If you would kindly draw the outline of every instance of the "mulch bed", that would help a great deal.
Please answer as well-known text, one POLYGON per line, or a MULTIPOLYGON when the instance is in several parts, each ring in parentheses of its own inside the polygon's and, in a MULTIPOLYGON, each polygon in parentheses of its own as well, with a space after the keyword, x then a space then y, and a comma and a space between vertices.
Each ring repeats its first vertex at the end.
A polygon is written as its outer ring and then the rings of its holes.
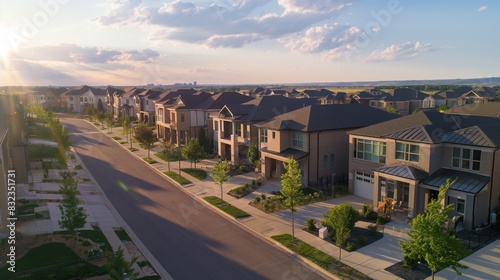
MULTIPOLYGON (((342 249, 346 250, 346 246, 349 242, 355 244, 355 248, 354 251, 366 246, 383 238, 383 233, 377 231, 375 235, 372 235, 371 231, 365 228, 355 227, 351 230, 351 234, 347 241, 342 248, 342 249), (363 238, 366 242, 358 242, 363 238)), ((307 229, 303 229, 306 231, 318 237, 319 230, 313 231, 308 231, 307 229)), ((336 245, 334 241, 333 241, 328 237, 324 240, 334 245, 336 245)))
POLYGON ((409 269, 404 267, 402 262, 399 262, 385 269, 387 271, 393 274, 406 280, 422 280, 432 275, 432 273, 425 262, 418 263, 413 269, 409 269))

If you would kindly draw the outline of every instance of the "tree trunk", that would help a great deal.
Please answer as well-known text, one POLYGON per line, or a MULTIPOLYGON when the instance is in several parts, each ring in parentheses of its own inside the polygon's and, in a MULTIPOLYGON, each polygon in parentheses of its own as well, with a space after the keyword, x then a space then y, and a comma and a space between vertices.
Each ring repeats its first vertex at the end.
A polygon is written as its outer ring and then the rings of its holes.
POLYGON ((293 201, 291 204, 292 220, 292 243, 294 240, 294 214, 293 201))
POLYGON ((432 271, 432 280, 434 280, 434 271, 432 271))
POLYGON ((342 249, 339 245, 339 261, 341 261, 341 255, 342 249))
POLYGON ((221 191, 221 200, 223 200, 223 186, 221 183, 220 187, 221 191))

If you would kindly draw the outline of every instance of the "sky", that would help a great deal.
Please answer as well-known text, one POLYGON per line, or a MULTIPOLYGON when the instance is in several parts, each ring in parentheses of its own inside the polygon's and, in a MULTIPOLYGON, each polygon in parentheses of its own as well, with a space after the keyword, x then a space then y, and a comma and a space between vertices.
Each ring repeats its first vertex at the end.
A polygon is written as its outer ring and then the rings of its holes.
POLYGON ((208 0, 194 1, 140 0, 79 1, 75 0, 0 0, 0 85, 47 85, 58 86, 93 85, 132 85, 185 83, 212 84, 281 84, 425 79, 485 78, 500 76, 498 61, 500 46, 500 1, 495 1, 365 0, 208 0))

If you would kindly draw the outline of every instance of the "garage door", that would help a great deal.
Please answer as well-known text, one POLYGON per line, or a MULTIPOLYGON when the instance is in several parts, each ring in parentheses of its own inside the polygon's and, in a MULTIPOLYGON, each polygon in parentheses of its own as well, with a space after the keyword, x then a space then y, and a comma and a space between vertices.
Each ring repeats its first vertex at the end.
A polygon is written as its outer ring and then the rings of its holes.
POLYGON ((373 175, 361 172, 356 172, 355 185, 355 195, 371 200, 373 200, 373 175))

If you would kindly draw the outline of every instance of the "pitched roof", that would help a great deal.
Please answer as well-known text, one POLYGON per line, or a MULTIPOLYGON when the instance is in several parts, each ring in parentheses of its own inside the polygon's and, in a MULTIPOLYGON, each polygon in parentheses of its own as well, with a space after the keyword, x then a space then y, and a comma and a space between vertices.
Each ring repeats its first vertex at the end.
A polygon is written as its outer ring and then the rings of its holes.
POLYGON ((211 97, 203 106, 204 109, 209 110, 219 110, 223 108, 225 104, 239 104, 247 102, 252 100, 255 98, 248 96, 244 95, 237 92, 222 92, 212 95, 211 97))
POLYGON ((204 94, 189 94, 179 95, 176 99, 175 105, 169 108, 178 109, 196 109, 202 105, 206 100, 210 98, 210 94, 205 92, 204 94))
POLYGON ((240 105, 230 104, 225 107, 234 115, 240 115, 239 119, 241 120, 258 122, 259 121, 263 121, 282 114, 313 104, 317 103, 316 99, 304 98, 297 99, 289 98, 279 95, 270 95, 268 96, 263 96, 244 103, 240 105))
POLYGON ((288 148, 280 152, 277 152, 269 150, 264 150, 268 153, 276 155, 280 157, 286 158, 293 157, 296 161, 305 157, 310 153, 292 148, 288 148))
POLYGON ((188 88, 190 89, 178 89, 166 91, 160 94, 159 99, 156 101, 159 103, 166 104, 171 102, 162 103, 168 100, 174 99, 179 96, 182 95, 191 95, 197 93, 198 91, 192 88, 188 88))
POLYGON ((435 94, 447 99, 454 99, 458 98, 463 95, 463 94, 472 90, 472 87, 468 86, 462 86, 454 89, 446 90, 435 93, 435 94))
POLYGON ((485 116, 500 117, 500 102, 489 102, 487 103, 479 103, 469 104, 452 108, 444 112, 446 114, 455 114, 468 115, 485 116))
POLYGON ((70 89, 63 93, 63 95, 68 96, 74 96, 81 95, 85 93, 90 90, 95 90, 95 89, 89 86, 83 85, 85 86, 83 86, 76 88, 70 89))
POLYGON ((493 117, 473 116, 467 116, 451 114, 443 114, 436 111, 423 111, 418 113, 366 127, 348 132, 352 135, 378 137, 383 137, 418 142, 431 143, 450 142, 454 143, 459 141, 463 144, 467 143, 471 145, 482 144, 493 147, 500 147, 500 118, 493 117), (472 127, 477 126, 477 128, 472 127))
POLYGON ((490 177, 468 172, 461 171, 443 168, 442 168, 437 171, 421 182, 424 184, 435 187, 439 187, 445 184, 447 179, 454 180, 456 181, 449 189, 453 190, 475 194, 479 193, 486 185, 490 181, 490 177))
POLYGON ((411 166, 403 165, 399 165, 395 166, 387 166, 376 169, 374 170, 377 172, 409 179, 415 180, 419 180, 425 178, 429 175, 428 173, 424 171, 411 166))
POLYGON ((341 129, 349 129, 362 127, 393 119, 399 118, 399 115, 394 114, 362 104, 329 104, 327 105, 312 105, 302 108, 277 116, 258 125, 258 126, 277 130, 291 130, 307 132, 341 129))
POLYGON ((386 96, 384 100, 387 101, 403 101, 418 100, 422 100, 429 96, 429 95, 422 92, 418 90, 411 88, 397 88, 389 91, 390 95, 386 96))

